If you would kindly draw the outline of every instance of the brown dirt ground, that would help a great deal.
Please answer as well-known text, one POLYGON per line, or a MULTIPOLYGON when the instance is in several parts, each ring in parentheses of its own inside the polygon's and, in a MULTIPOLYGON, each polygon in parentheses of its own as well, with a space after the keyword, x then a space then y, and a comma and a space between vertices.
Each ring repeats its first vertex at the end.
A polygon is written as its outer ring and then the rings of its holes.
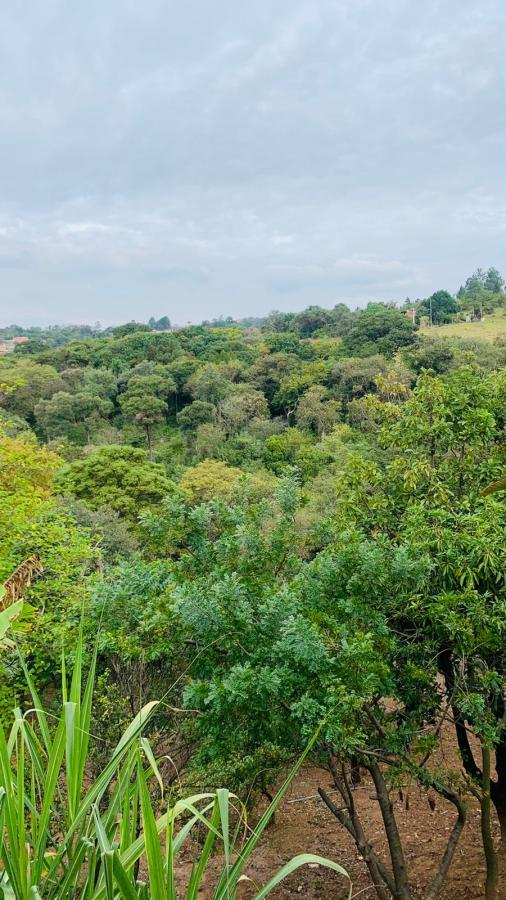
MULTIPOLYGON (((330 791, 333 787, 328 771, 309 765, 302 769, 261 841, 247 870, 247 874, 258 887, 266 883, 278 868, 298 853, 309 852, 328 857, 342 865, 351 877, 354 897, 375 898, 366 867, 349 835, 331 814, 317 795, 319 785, 330 791)), ((451 804, 437 797, 435 809, 431 809, 426 794, 415 785, 406 787, 395 803, 397 821, 402 835, 413 888, 413 898, 421 898, 429 884, 455 818, 455 811, 451 804)), ((441 896, 442 900, 477 900, 484 896, 484 862, 481 844, 479 811, 473 803, 441 896)), ((310 900, 343 900, 348 896, 349 885, 344 878, 321 867, 303 867, 287 878, 271 896, 277 900, 300 897, 310 900)), ((356 789, 356 802, 368 835, 377 851, 384 856, 387 847, 372 783, 366 780, 356 789)), ((459 771, 452 733, 449 729, 443 736, 442 751, 446 764, 459 771)), ((245 900, 253 895, 252 886, 244 884, 239 895, 245 900)), ((211 885, 198 895, 205 900, 211 895, 211 885)), ((188 868, 188 863, 182 866, 183 881, 188 868)), ((501 900, 506 897, 506 886, 501 894, 501 900)), ((496 827, 496 839, 500 835, 496 827)))

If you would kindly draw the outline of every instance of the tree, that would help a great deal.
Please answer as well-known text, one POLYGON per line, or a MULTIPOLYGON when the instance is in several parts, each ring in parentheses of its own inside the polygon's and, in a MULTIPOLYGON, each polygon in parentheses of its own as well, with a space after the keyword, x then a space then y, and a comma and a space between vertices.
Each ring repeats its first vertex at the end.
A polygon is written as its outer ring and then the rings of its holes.
POLYGON ((504 279, 497 269, 490 267, 486 272, 483 286, 486 291, 499 294, 503 292, 505 283, 504 279))
POLYGON ((25 342, 19 344, 15 347, 14 352, 16 356, 33 356, 43 352, 47 349, 48 346, 46 341, 41 339, 30 339, 25 342))
POLYGON ((195 400, 187 406, 182 409, 177 415, 177 421, 179 426, 186 431, 194 430, 200 425, 214 422, 216 415, 216 410, 213 404, 205 401, 195 400))
POLYGON ((195 399, 210 403, 216 406, 219 414, 222 402, 232 389, 232 385, 223 372, 222 368, 213 363, 208 363, 195 371, 188 381, 187 386, 190 393, 195 399))
POLYGON ((149 329, 162 332, 167 331, 171 328, 171 322, 169 316, 164 316, 157 320, 152 317, 148 320, 149 329))
POLYGON ((479 268, 467 279, 465 285, 459 289, 457 296, 461 307, 465 311, 470 311, 476 317, 481 317, 483 310, 490 312, 495 307, 504 302, 504 281, 498 270, 492 267, 485 271, 479 268))
MULTIPOLYGON (((55 474, 62 464, 62 460, 32 439, 22 436, 13 439, 0 434, 0 586, 0 610, 3 604, 3 587, 14 574, 23 570, 27 563, 34 563, 35 575, 24 582, 22 597, 30 616, 17 638, 26 656, 27 663, 39 688, 54 681, 63 638, 72 630, 76 612, 87 596, 87 575, 94 571, 99 558, 99 551, 92 543, 86 530, 80 528, 58 504, 54 495, 55 474)), ((25 691, 20 685, 21 667, 15 660, 0 659, 0 718, 10 711, 25 691)))
POLYGON ((151 333, 150 328, 145 331, 139 331, 126 335, 121 338, 112 338, 98 341, 93 346, 93 366, 104 366, 116 373, 122 372, 126 368, 148 360, 164 364, 168 364, 181 354, 181 346, 175 335, 171 333, 151 333))
POLYGON ((314 442, 314 438, 296 427, 290 427, 280 433, 271 436, 265 441, 263 454, 266 467, 275 474, 279 476, 287 475, 287 471, 295 468, 303 482, 315 476, 325 464, 326 460, 314 442))
POLYGON ((456 314, 459 308, 457 302, 453 296, 443 289, 434 293, 428 298, 424 299, 420 304, 418 308, 419 314, 429 316, 431 324, 438 325, 451 321, 452 316, 456 314))
MULTIPOLYGON (((407 608, 400 609, 396 630, 403 634, 408 647, 414 634, 421 667, 429 671, 433 659, 444 685, 438 706, 449 714, 471 790, 479 800, 482 812, 482 832, 488 872, 487 896, 494 897, 495 863, 489 806, 492 799, 506 837, 506 735, 504 709, 506 659, 501 636, 505 627, 506 587, 503 568, 506 507, 499 499, 483 497, 487 485, 504 467, 504 410, 506 387, 503 372, 486 376, 463 366, 451 375, 437 378, 423 374, 409 400, 401 406, 398 419, 385 427, 382 439, 392 455, 383 467, 356 458, 338 478, 340 528, 348 530, 354 522, 365 535, 387 535, 394 544, 403 543, 410 559, 426 558, 430 565, 420 590, 407 608), (478 762, 468 734, 472 733, 482 757, 478 762), (495 750, 496 778, 491 777, 491 750, 495 750)), ((415 702, 424 705, 421 695, 415 702)))
POLYGON ((266 319, 264 325, 264 329, 267 331, 280 332, 288 332, 293 331, 294 323, 297 315, 293 313, 287 313, 276 310, 270 313, 266 319))
MULTIPOLYGON (((94 395, 107 399, 114 399, 117 393, 118 387, 116 377, 113 372, 105 368, 96 369, 94 368, 80 370, 82 373, 82 391, 94 395)), ((66 374, 62 371, 62 379, 66 374)))
POLYGON ((332 327, 332 333, 342 337, 349 333, 353 325, 354 315, 348 306, 344 303, 340 303, 335 305, 331 311, 332 327))
POLYGON ((151 330, 150 326, 143 323, 139 323, 132 321, 131 322, 115 327, 111 330, 114 338, 121 338, 131 334, 142 332, 148 332, 151 330))
POLYGON ((298 426, 314 431, 320 438, 338 422, 341 409, 340 404, 335 400, 329 398, 327 390, 322 385, 315 385, 302 395, 295 412, 295 416, 298 426))
POLYGON ((474 273, 467 279, 465 285, 461 290, 461 295, 468 296, 479 295, 483 290, 492 293, 502 293, 504 286, 504 279, 495 267, 491 267, 486 271, 480 268, 476 269, 474 273))
POLYGON ((270 354, 277 353, 293 353, 297 354, 300 348, 301 341, 299 333, 293 332, 274 332, 270 334, 265 335, 265 342, 268 348, 270 354))
POLYGON ((224 423, 230 433, 241 429, 253 419, 264 419, 269 417, 269 411, 267 401, 263 393, 247 384, 232 385, 232 389, 221 405, 221 413, 224 423))
POLYGON ((4 365, 0 367, 0 404, 7 410, 26 419, 32 426, 34 422, 34 410, 39 400, 48 398, 65 387, 54 367, 38 363, 30 358, 25 358, 11 362, 5 361, 4 365))
POLYGON ((185 400, 185 393, 188 398, 191 396, 186 388, 187 383, 195 371, 199 368, 200 364, 199 360, 193 356, 184 354, 178 357, 168 364, 167 369, 171 376, 174 380, 176 387, 174 394, 176 412, 177 414, 182 397, 185 400))
POLYGON ((109 417, 113 410, 113 405, 111 401, 89 393, 81 392, 73 394, 66 392, 57 392, 48 400, 40 400, 34 411, 37 424, 48 437, 73 436, 78 439, 78 429, 80 425, 84 427, 86 438, 89 443, 92 429, 101 421, 109 417))
POLYGON ((333 315, 331 311, 322 308, 318 306, 310 306, 300 313, 296 314, 294 322, 295 327, 299 332, 302 337, 308 337, 312 335, 317 331, 329 325, 333 322, 333 315))
POLYGON ((448 372, 452 366, 455 356, 455 347, 451 345, 448 339, 434 338, 432 332, 430 337, 425 335, 420 338, 417 345, 409 349, 403 354, 406 361, 416 374, 420 374, 425 369, 429 369, 433 370, 435 374, 444 374, 448 372))
POLYGON ((388 368, 388 363, 384 356, 377 354, 362 358, 341 359, 333 366, 329 380, 337 396, 343 403, 345 408, 350 401, 360 398, 376 390, 376 380, 379 375, 386 375, 388 368))
POLYGON ((135 374, 129 378, 126 391, 120 395, 119 400, 124 417, 144 429, 147 443, 149 459, 152 459, 152 427, 164 421, 168 412, 168 404, 163 398, 175 390, 175 382, 167 373, 161 374, 135 374))
POLYGON ((278 408, 282 409, 288 418, 293 415, 297 406, 300 396, 309 388, 315 385, 326 381, 329 374, 329 364, 323 360, 316 360, 304 364, 298 368, 291 374, 281 380, 279 388, 273 399, 273 404, 278 408))
POLYGON ((57 486, 60 491, 82 500, 93 510, 105 506, 117 511, 120 515, 135 523, 141 511, 161 501, 172 490, 172 483, 167 479, 161 466, 149 461, 144 451, 130 446, 113 445, 101 447, 87 456, 64 467, 57 477, 57 486))
POLYGON ((241 470, 234 467, 230 467, 218 460, 206 459, 197 465, 186 469, 180 483, 182 491, 191 503, 197 503, 217 498, 225 499, 230 497, 241 476, 241 470))
POLYGON ((375 354, 382 354, 390 358, 398 349, 414 344, 416 332, 411 320, 396 308, 382 304, 369 304, 366 309, 361 310, 357 313, 352 327, 348 334, 343 337, 343 345, 348 355, 365 357, 375 354))
MULTIPOLYGON (((384 602, 390 591, 401 608, 423 583, 429 561, 423 558, 413 561, 399 547, 394 553, 388 544, 363 544, 357 534, 324 552, 306 566, 296 552, 296 517, 299 493, 293 482, 285 480, 280 484, 274 509, 208 504, 189 520, 182 540, 193 552, 181 553, 176 568, 174 616, 186 640, 200 649, 184 694, 185 705, 200 712, 193 725, 200 744, 197 757, 200 765, 227 764, 239 779, 267 787, 276 767, 305 743, 305 735, 321 727, 320 764, 326 754, 328 768, 340 797, 337 806, 323 787, 319 791, 330 809, 354 837, 381 900, 391 895, 402 900, 411 896, 407 863, 397 825, 387 769, 415 780, 454 806, 456 814, 446 851, 438 862, 428 897, 435 898, 443 882, 465 821, 465 806, 449 778, 433 773, 418 760, 432 755, 429 742, 414 749, 424 717, 434 715, 439 699, 433 685, 435 666, 425 673, 416 667, 416 648, 409 660, 404 660, 405 648, 387 624, 393 609, 384 602), (360 764, 371 773, 390 852, 391 872, 379 859, 360 819, 351 790, 350 764, 360 764), (411 709, 408 699, 417 682, 424 693, 424 707, 411 709), (385 696, 394 698, 392 713, 380 700, 385 696)), ((166 528, 174 535, 172 513, 166 528)))
POLYGON ((283 352, 275 352, 259 356, 252 365, 249 371, 249 380, 253 385, 264 393, 273 411, 279 412, 280 408, 274 400, 282 381, 293 373, 300 365, 300 361, 296 355, 283 352))
POLYGON ((222 459, 224 454, 225 443, 227 435, 223 426, 214 422, 200 424, 196 429, 195 434, 195 455, 198 460, 202 461, 208 459, 222 459))
POLYGON ((168 411, 168 407, 166 402, 150 393, 129 393, 128 391, 120 397, 120 403, 124 418, 140 426, 145 432, 149 458, 151 461, 153 457, 152 442, 152 429, 154 425, 162 423, 165 419, 168 411))

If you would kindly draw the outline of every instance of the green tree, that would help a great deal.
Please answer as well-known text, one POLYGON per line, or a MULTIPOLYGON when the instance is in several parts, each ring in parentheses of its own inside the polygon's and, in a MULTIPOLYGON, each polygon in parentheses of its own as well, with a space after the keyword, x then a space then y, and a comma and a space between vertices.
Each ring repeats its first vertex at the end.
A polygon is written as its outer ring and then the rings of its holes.
POLYGON ((165 419, 168 411, 167 403, 160 398, 148 393, 137 392, 133 393, 127 392, 120 397, 120 403, 124 418, 128 421, 130 421, 141 427, 145 433, 149 459, 152 460, 153 456, 152 437, 152 430, 154 425, 162 423, 165 419))
POLYGON ((273 402, 277 407, 282 409, 288 418, 294 414, 300 397, 309 388, 317 384, 324 382, 328 379, 330 366, 328 362, 323 360, 315 360, 304 364, 298 368, 291 374, 281 380, 279 388, 274 397, 273 402))
POLYGON ((341 359, 333 366, 329 380, 337 396, 346 408, 349 402, 376 391, 376 380, 379 375, 386 375, 388 368, 388 362, 384 356, 376 354, 363 358, 341 359))
POLYGON ((454 297, 445 290, 441 290, 434 293, 429 297, 423 300, 418 307, 419 315, 428 315, 432 324, 438 325, 450 322, 452 317, 458 312, 458 305, 454 297))
POLYGON ((195 466, 187 468, 182 477, 180 484, 182 491, 190 503, 196 503, 217 498, 226 498, 230 497, 241 476, 241 472, 238 468, 227 466, 224 462, 211 459, 206 459, 195 466))
MULTIPOLYGON (((355 457, 339 475, 339 530, 355 525, 364 533, 377 539, 382 532, 395 544, 403 543, 411 559, 427 558, 430 566, 419 591, 414 595, 409 606, 399 611, 399 628, 407 647, 414 634, 422 665, 428 672, 433 659, 445 686, 438 705, 449 712, 465 770, 482 809, 482 831, 488 870, 487 896, 494 896, 495 862, 488 804, 491 798, 506 836, 506 737, 503 699, 506 689, 502 634, 505 628, 506 590, 503 561, 506 508, 497 496, 484 497, 486 486, 504 470, 504 449, 506 384, 503 371, 485 377, 482 373, 463 366, 446 377, 421 376, 411 397, 401 407, 397 420, 384 426, 382 441, 390 452, 382 466, 355 457), (477 761, 470 733, 480 749, 481 760, 477 761), (491 750, 495 750, 495 779, 491 774, 491 750)), ((423 697, 413 698, 423 711, 423 697)))
POLYGON ((249 422, 254 419, 263 419, 268 418, 269 412, 267 401, 263 393, 247 384, 233 385, 230 392, 221 405, 221 416, 228 431, 233 432, 241 429, 249 422))
POLYGON ((308 337, 312 335, 317 331, 329 325, 333 322, 333 315, 331 311, 322 308, 318 306, 310 306, 300 313, 296 314, 294 322, 295 327, 299 332, 302 337, 308 337))
POLYGON ((348 355, 362 357, 381 354, 391 358, 398 349, 414 344, 416 332, 412 322, 399 310, 393 307, 382 304, 371 304, 365 309, 358 312, 354 320, 353 326, 349 332, 343 339, 343 345, 348 355))
POLYGON ((175 390, 175 381, 167 374, 162 375, 154 374, 135 374, 129 378, 126 391, 120 395, 119 400, 123 415, 126 419, 141 427, 145 432, 149 458, 152 459, 152 430, 154 425, 162 423, 166 418, 168 411, 168 406, 165 397, 175 390))
POLYGON ((49 438, 64 436, 78 436, 78 427, 82 425, 88 442, 90 441, 93 428, 110 416, 113 410, 113 405, 111 401, 89 393, 81 392, 73 394, 66 392, 57 392, 48 400, 40 400, 35 408, 34 413, 37 424, 49 438))
POLYGON ((213 363, 207 363, 192 374, 188 381, 187 386, 190 393, 194 399, 203 401, 215 405, 219 411, 221 407, 221 403, 230 392, 232 388, 232 384, 223 371, 221 367, 213 363))
POLYGON ((112 328, 113 337, 117 338, 121 338, 131 334, 142 332, 147 332, 151 331, 151 327, 147 324, 131 321, 131 322, 112 328))
POLYGON ((278 392, 282 381, 294 373, 300 365, 300 361, 296 355, 283 352, 275 352, 260 355, 250 367, 248 380, 266 396, 270 406, 276 414, 283 410, 274 399, 278 392))
POLYGON ((341 408, 337 401, 329 398, 327 390, 322 385, 315 385, 302 395, 294 415, 299 426, 314 431, 320 437, 330 430, 339 420, 341 408))
POLYGON ((0 366, 0 403, 6 410, 26 419, 30 425, 34 425, 34 410, 39 400, 48 398, 58 391, 63 389, 64 385, 54 367, 38 363, 30 358, 12 361, 5 361, 0 366))
POLYGON ((78 460, 66 466, 58 473, 57 486, 60 491, 84 501, 90 508, 95 509, 105 506, 117 511, 120 515, 135 523, 141 511, 158 503, 172 490, 172 484, 165 476, 162 466, 149 461, 146 454, 143 450, 127 446, 114 445, 101 447, 91 453, 82 460, 78 460))
POLYGON ((171 322, 169 316, 163 316, 157 320, 154 319, 154 317, 151 317, 148 322, 150 329, 157 331, 168 331, 171 327, 171 322))
POLYGON ((213 404, 205 401, 195 400, 187 406, 182 409, 177 415, 177 421, 179 426, 184 430, 192 430, 205 423, 212 423, 216 417, 216 410, 213 404))
POLYGON ((326 459, 314 442, 314 438, 296 427, 290 427, 280 433, 268 437, 264 445, 264 459, 266 467, 276 475, 283 475, 292 468, 296 469, 304 482, 316 475, 321 468, 325 465, 326 459))
MULTIPOLYGON (((403 548, 393 548, 387 542, 364 542, 357 533, 305 565, 297 553, 296 531, 297 487, 285 479, 279 486, 274 516, 272 507, 205 505, 188 522, 184 539, 193 552, 181 555, 174 568, 173 613, 188 641, 200 648, 184 693, 185 704, 199 712, 194 724, 199 741, 198 764, 205 767, 227 763, 241 780, 256 777, 257 787, 267 786, 277 766, 305 742, 305 735, 324 721, 320 747, 340 799, 337 805, 322 786, 320 793, 330 809, 355 838, 381 900, 390 894, 403 900, 410 897, 409 873, 392 801, 395 788, 384 768, 429 787, 454 805, 456 814, 447 852, 438 860, 429 896, 435 896, 443 882, 465 821, 465 806, 454 786, 456 773, 443 777, 418 762, 424 756, 431 757, 436 741, 419 741, 420 730, 437 711, 440 700, 435 684, 436 667, 421 668, 416 647, 411 651, 395 634, 399 612, 424 583, 430 563, 424 556, 413 561, 403 548), (391 873, 377 856, 352 798, 350 764, 354 772, 359 764, 371 773, 390 849, 391 873), (410 703, 414 690, 424 694, 423 706, 410 703), (393 712, 380 699, 386 696, 393 699, 393 712), (233 730, 225 725, 233 719, 233 730)), ((174 516, 172 511, 166 525, 169 535, 174 535, 174 516)), ((161 522, 150 524, 160 536, 161 522)))
POLYGON ((484 289, 489 292, 499 294, 503 292, 505 283, 504 279, 497 269, 491 266, 486 273, 483 285, 484 289))

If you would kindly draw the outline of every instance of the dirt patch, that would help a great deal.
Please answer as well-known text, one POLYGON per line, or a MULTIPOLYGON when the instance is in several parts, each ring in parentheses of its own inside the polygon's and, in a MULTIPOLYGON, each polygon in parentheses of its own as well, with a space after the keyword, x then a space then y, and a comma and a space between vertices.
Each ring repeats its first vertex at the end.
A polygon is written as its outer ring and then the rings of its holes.
MULTIPOLYGON (((298 853, 308 852, 331 858, 348 870, 353 886, 353 895, 369 900, 376 897, 367 869, 351 838, 327 809, 316 792, 320 785, 330 792, 333 788, 329 773, 309 764, 301 770, 258 846, 247 873, 257 887, 265 884, 278 868, 298 853)), ((422 897, 432 878, 455 820, 455 808, 437 796, 434 805, 416 785, 407 785, 395 802, 396 819, 402 836, 413 889, 413 898, 422 897)), ((476 900, 483 897, 485 869, 480 832, 480 814, 475 802, 469 805, 467 820, 446 882, 440 896, 446 900, 476 900)), ((339 900, 348 896, 349 885, 345 879, 323 868, 304 867, 291 875, 271 896, 279 899, 301 897, 311 900, 339 900)), ((387 846, 372 782, 367 779, 355 791, 355 801, 368 836, 377 852, 385 859, 387 846)), ((446 764, 459 769, 452 732, 449 728, 443 736, 441 751, 446 764)), ((253 886, 245 883, 240 889, 239 896, 245 900, 254 894, 253 886)), ((208 894, 206 887, 199 896, 204 900, 213 893, 210 885, 208 894)), ((495 838, 499 839, 499 830, 497 826, 495 838)), ((501 896, 506 898, 506 890, 501 896)))

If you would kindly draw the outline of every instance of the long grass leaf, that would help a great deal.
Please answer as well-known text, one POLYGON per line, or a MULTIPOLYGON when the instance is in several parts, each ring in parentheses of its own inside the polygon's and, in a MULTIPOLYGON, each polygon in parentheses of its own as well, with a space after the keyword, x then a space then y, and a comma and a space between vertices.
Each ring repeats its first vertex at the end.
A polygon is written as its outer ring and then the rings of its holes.
POLYGON ((148 868, 151 892, 154 897, 164 898, 165 893, 165 881, 163 867, 163 862, 158 830, 147 786, 145 774, 143 769, 141 757, 139 752, 137 773, 141 806, 143 830, 145 843, 145 850, 148 868))
POLYGON ((253 832, 246 842, 229 872, 222 872, 212 900, 223 900, 230 895, 231 890, 234 890, 238 880, 248 860, 251 856, 261 836, 281 802, 292 782, 317 740, 321 729, 320 727, 309 741, 303 753, 297 761, 266 810, 253 832))
MULTIPOLYGON (((294 857, 279 870, 255 896, 253 900, 262 900, 287 877, 299 868, 306 865, 319 865, 332 870, 345 877, 350 881, 350 877, 347 871, 340 865, 328 859, 312 854, 305 853, 294 857)), ((348 900, 350 900, 352 893, 351 881, 348 896, 348 900)))
POLYGON ((138 900, 139 894, 132 884, 128 874, 121 862, 118 851, 116 850, 113 855, 113 873, 115 881, 120 891, 120 895, 123 900, 138 900))
POLYGON ((204 875, 208 860, 213 848, 218 833, 217 828, 220 818, 220 805, 217 797, 213 806, 213 812, 211 818, 208 824, 207 833, 203 846, 200 852, 198 862, 193 868, 189 882, 187 894, 187 900, 195 900, 202 887, 202 879, 204 875))

